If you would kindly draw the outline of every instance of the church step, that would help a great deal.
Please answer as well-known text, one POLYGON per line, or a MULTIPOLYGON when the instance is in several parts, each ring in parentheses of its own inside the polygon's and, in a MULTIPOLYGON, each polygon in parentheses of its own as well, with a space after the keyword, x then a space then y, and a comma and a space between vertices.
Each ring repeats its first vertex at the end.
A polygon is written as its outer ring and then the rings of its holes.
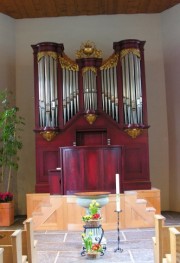
POLYGON ((146 207, 146 211, 149 212, 154 212, 155 214, 156 210, 154 207, 146 207))
POLYGON ((145 199, 136 199, 136 203, 139 204, 145 204, 146 206, 147 202, 145 199))
MULTIPOLYGON (((45 205, 42 209, 37 211, 36 208, 44 201, 43 195, 41 202, 39 196, 39 195, 33 194, 28 197, 29 203, 27 207, 30 205, 36 209, 31 211, 34 216, 35 228, 37 230, 43 230, 48 229, 57 230, 55 229, 63 230, 61 229, 81 230, 83 227, 82 216, 85 212, 85 210, 77 204, 76 196, 72 195, 63 196, 59 195, 49 195, 49 202, 46 194, 46 204, 48 203, 53 206, 45 205), (42 210, 45 213, 42 216, 42 210), (34 201, 37 200, 37 203, 34 201), (32 196, 31 200, 30 196, 32 196)), ((146 202, 146 199, 142 197, 144 197, 144 191, 147 196, 145 189, 138 199, 136 191, 126 191, 126 193, 120 195, 121 201, 121 207, 122 211, 120 215, 120 226, 123 228, 146 227, 154 227, 154 216, 156 209, 152 207, 152 203, 156 204, 151 195, 149 200, 154 202, 146 202)), ((116 228, 117 219, 116 215, 114 211, 116 207, 116 194, 111 194, 109 197, 109 203, 102 208, 103 223, 104 230, 108 229, 109 230, 116 228)), ((157 194, 155 197, 158 202, 160 197, 156 198, 157 194)), ((157 204, 156 207, 160 207, 157 204)), ((30 210, 28 207, 28 213, 30 210)))

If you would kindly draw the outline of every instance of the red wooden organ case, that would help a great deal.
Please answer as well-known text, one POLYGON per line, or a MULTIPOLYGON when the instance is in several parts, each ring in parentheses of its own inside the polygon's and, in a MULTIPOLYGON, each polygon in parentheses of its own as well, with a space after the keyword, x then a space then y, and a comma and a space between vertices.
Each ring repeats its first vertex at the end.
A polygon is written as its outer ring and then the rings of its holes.
POLYGON ((76 60, 74 61, 65 54, 63 44, 44 42, 32 45, 34 56, 35 115, 36 172, 36 179, 35 192, 49 192, 53 194, 70 194, 81 191, 106 191, 115 192, 115 174, 120 173, 120 189, 121 193, 126 190, 151 189, 149 171, 148 126, 147 119, 147 111, 144 58, 144 49, 145 41, 129 39, 113 43, 113 54, 103 62, 101 50, 97 49, 95 43, 88 41, 82 44, 80 48, 76 53, 76 60))

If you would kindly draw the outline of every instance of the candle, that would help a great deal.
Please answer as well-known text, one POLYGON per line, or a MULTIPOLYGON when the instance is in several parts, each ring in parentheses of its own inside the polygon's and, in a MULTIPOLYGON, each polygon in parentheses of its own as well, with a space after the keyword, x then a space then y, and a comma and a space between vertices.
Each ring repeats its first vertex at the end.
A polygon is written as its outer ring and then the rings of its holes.
POLYGON ((120 188, 119 185, 120 187, 119 175, 120 174, 116 174, 116 211, 119 212, 120 210, 120 188))
POLYGON ((119 188, 119 174, 116 174, 116 194, 119 194, 120 193, 119 188))

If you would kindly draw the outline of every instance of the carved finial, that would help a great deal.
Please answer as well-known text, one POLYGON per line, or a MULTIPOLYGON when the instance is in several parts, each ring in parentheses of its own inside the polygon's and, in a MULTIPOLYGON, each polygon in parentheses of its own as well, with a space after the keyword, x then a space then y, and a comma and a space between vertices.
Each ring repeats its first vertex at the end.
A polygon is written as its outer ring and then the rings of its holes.
POLYGON ((76 57, 79 58, 87 58, 91 57, 100 58, 102 57, 102 52, 101 50, 97 50, 94 42, 92 42, 88 40, 87 42, 81 44, 80 48, 81 49, 76 52, 76 57))

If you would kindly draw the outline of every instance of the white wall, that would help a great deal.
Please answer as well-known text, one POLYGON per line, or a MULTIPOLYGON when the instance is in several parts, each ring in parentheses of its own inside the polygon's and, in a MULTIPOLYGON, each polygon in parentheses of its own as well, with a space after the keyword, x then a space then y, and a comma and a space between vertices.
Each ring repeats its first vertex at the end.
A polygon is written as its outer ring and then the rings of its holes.
MULTIPOLYGON (((9 91, 13 92, 12 96, 11 97, 12 102, 15 102, 16 91, 15 74, 15 51, 16 47, 15 42, 15 26, 14 19, 12 19, 0 13, 0 90, 4 90, 6 89, 9 91)), ((16 192, 16 176, 13 176, 11 183, 15 188, 15 194, 16 192)), ((3 188, 2 181, 0 175, 0 192, 3 188)))
POLYGON ((175 7, 163 13, 162 18, 162 25, 163 41, 165 64, 165 78, 166 82, 167 102, 168 119, 169 141, 169 148, 170 170, 169 176, 170 186, 170 206, 172 210, 176 211, 180 211, 180 192, 179 188, 180 184, 180 125, 179 115, 180 107, 180 4, 175 7))
POLYGON ((0 13, 0 89, 2 90, 4 89, 15 90, 15 51, 16 47, 15 42, 15 26, 14 19, 12 19, 0 13))
POLYGON ((34 101, 33 64, 33 53, 31 48, 31 44, 35 44, 39 42, 48 41, 62 43, 64 44, 66 54, 73 59, 75 58, 75 53, 80 47, 81 43, 90 40, 95 42, 98 49, 102 49, 104 59, 108 58, 113 52, 113 42, 131 38, 142 40, 146 40, 145 51, 146 82, 147 86, 148 117, 150 126, 149 132, 150 154, 150 170, 152 186, 161 189, 162 205, 163 210, 169 209, 169 154, 166 103, 166 95, 164 69, 164 62, 162 44, 162 35, 161 14, 144 15, 120 15, 98 16, 63 17, 59 18, 25 19, 14 21, 16 28, 16 81, 17 103, 26 118, 26 124, 24 136, 24 147, 20 155, 20 166, 18 179, 19 201, 19 213, 22 214, 26 212, 25 201, 25 196, 26 192, 34 192, 35 176, 35 162, 34 135, 33 131, 34 125, 34 101))

